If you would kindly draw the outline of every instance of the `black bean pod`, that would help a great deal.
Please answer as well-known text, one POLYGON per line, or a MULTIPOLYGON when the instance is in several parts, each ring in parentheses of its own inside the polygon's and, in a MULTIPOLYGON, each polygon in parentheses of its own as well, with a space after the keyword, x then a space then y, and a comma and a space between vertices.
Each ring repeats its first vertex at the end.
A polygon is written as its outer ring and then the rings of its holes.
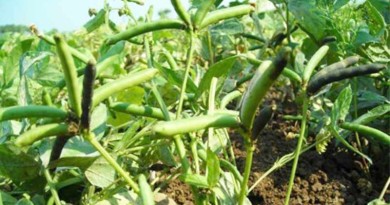
POLYGON ((90 113, 92 105, 93 89, 94 82, 96 74, 96 70, 95 65, 93 62, 88 62, 88 63, 85 69, 83 84, 82 101, 82 113, 80 122, 81 128, 86 129, 88 130, 90 125, 90 113))
POLYGON ((365 64, 367 65, 362 65, 348 68, 344 68, 336 70, 335 69, 327 72, 319 72, 314 75, 310 80, 307 87, 308 94, 312 94, 316 92, 322 87, 330 83, 342 80, 353 77, 370 74, 379 72, 385 68, 386 66, 382 64, 365 64))
POLYGON ((337 38, 334 36, 327 36, 323 38, 321 42, 321 45, 323 45, 337 41, 337 38))
POLYGON ((252 139, 255 139, 264 128, 271 119, 272 119, 274 111, 276 110, 276 107, 274 106, 265 106, 265 107, 261 109, 259 113, 256 117, 254 121, 252 129, 251 134, 252 139))

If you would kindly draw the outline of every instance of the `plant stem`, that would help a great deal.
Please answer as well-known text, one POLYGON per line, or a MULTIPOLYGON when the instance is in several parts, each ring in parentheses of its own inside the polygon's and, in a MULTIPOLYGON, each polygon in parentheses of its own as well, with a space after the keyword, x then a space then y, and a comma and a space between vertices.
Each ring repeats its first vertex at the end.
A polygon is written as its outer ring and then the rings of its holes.
POLYGON ((56 189, 55 188, 55 183, 52 178, 50 174, 48 169, 44 169, 44 175, 46 179, 50 190, 53 198, 56 205, 60 205, 62 204, 59 197, 56 189))
POLYGON ((134 191, 134 192, 139 193, 139 191, 140 191, 138 186, 130 177, 127 172, 124 171, 120 166, 102 146, 96 139, 93 133, 91 132, 89 132, 84 134, 85 139, 91 143, 91 144, 107 161, 116 171, 127 183, 134 191))
POLYGON ((246 154, 246 158, 244 171, 243 178, 241 185, 241 188, 238 203, 239 205, 243 205, 246 197, 248 188, 247 185, 249 180, 251 169, 253 157, 253 155, 255 148, 252 139, 250 138, 250 134, 246 132, 242 132, 245 142, 246 154))
POLYGON ((300 133, 297 146, 295 151, 294 154, 294 160, 290 176, 289 184, 288 189, 286 194, 285 203, 283 204, 287 205, 290 203, 289 202, 294 182, 297 166, 298 166, 299 156, 300 155, 303 142, 303 140, 305 137, 307 121, 307 115, 309 100, 308 96, 307 98, 305 87, 303 91, 304 100, 303 98, 302 116, 300 133))
POLYGON ((386 190, 387 190, 390 184, 390 177, 389 177, 384 187, 383 186, 383 190, 382 190, 380 195, 378 199, 381 200, 383 200, 385 193, 386 195, 386 190))
POLYGON ((187 57, 187 59, 185 73, 181 90, 179 102, 176 115, 176 119, 179 119, 181 114, 184 101, 185 94, 187 83, 189 77, 189 73, 191 66, 193 56, 194 48, 194 35, 192 31, 190 31, 190 45, 187 57))

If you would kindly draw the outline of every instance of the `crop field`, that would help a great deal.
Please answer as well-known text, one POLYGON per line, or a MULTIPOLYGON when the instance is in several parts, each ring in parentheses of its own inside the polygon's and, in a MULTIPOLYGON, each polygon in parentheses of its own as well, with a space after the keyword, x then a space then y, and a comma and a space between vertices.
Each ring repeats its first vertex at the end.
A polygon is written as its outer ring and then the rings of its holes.
POLYGON ((111 6, 111 0, 105 0, 103 7, 86 10, 91 19, 74 32, 43 31, 33 24, 25 31, 0 30, 0 205, 88 204, 184 205, 283 205, 317 204, 338 205, 384 205, 390 203, 390 1, 384 0, 349 1, 345 0, 234 0, 191 0, 187 9, 181 0, 160 1, 171 5, 172 11, 155 11, 152 6, 142 17, 134 17, 134 4, 144 5, 142 0, 123 0, 119 8, 111 6), (116 23, 111 15, 117 15, 128 20, 125 24, 116 23))

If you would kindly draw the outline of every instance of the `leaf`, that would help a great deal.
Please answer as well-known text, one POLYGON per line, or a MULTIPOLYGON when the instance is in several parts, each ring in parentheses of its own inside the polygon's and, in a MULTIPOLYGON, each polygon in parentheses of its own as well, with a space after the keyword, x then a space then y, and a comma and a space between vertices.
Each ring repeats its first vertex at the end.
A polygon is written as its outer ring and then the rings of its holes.
POLYGON ((128 191, 128 190, 123 189, 116 192, 116 193, 107 197, 103 200, 96 203, 96 205, 111 205, 115 204, 119 205, 121 204, 125 204, 142 205, 142 202, 140 198, 137 194, 132 191, 128 191))
POLYGON ((379 39, 371 35, 370 32, 369 28, 365 27, 367 26, 362 26, 356 31, 356 35, 353 42, 353 45, 356 47, 360 46, 367 43, 371 43, 378 42, 379 40, 379 39))
POLYGON ((24 199, 20 199, 15 205, 34 205, 33 202, 32 203, 29 199, 23 198, 24 199))
POLYGON ((349 3, 350 0, 336 0, 333 5, 333 8, 335 11, 339 9, 348 3, 349 3))
POLYGON ((187 184, 195 186, 199 188, 208 188, 209 186, 208 181, 207 183, 207 178, 205 176, 197 174, 182 174, 181 176, 180 174, 180 179, 186 183, 187 184))
POLYGON ((244 26, 238 19, 234 18, 233 19, 229 19, 224 21, 221 23, 211 27, 210 30, 211 34, 214 35, 218 34, 219 35, 233 35, 237 34, 242 33, 245 31, 244 26))
POLYGON ((326 24, 326 20, 324 12, 317 8, 315 0, 290 0, 288 3, 288 7, 290 11, 295 17, 300 25, 306 30, 310 32, 314 36, 316 41, 317 41, 323 38, 325 34, 326 24))
POLYGON ((381 95, 371 91, 365 90, 359 90, 357 95, 358 105, 357 105, 359 109, 368 108, 379 105, 379 104, 388 103, 389 103, 389 99, 381 95))
POLYGON ((106 10, 102 9, 96 14, 96 16, 87 22, 84 26, 84 27, 87 31, 89 33, 93 31, 99 27, 103 24, 105 23, 106 10))
POLYGON ((339 121, 344 121, 349 111, 349 109, 352 99, 352 90, 350 86, 348 86, 342 90, 335 102, 331 112, 331 123, 333 126, 337 125, 339 121))
MULTIPOLYGON (((179 71, 177 71, 163 67, 162 65, 156 62, 155 61, 155 65, 156 67, 170 84, 175 85, 179 87, 181 87, 183 82, 183 78, 184 74, 179 71)), ((186 90, 189 92, 196 93, 198 88, 197 87, 191 78, 188 78, 186 90)))
POLYGON ((0 201, 1 201, 3 205, 12 205, 16 204, 17 200, 9 194, 5 192, 1 191, 0 192, 1 196, 1 200, 0 201))
POLYGON ((370 2, 371 1, 365 1, 364 6, 363 4, 364 17, 370 29, 371 32, 372 30, 372 34, 376 36, 377 35, 383 30, 385 29, 386 25, 384 19, 380 13, 370 2))
POLYGON ((387 113, 390 112, 390 104, 383 104, 385 105, 380 105, 368 111, 364 114, 362 115, 358 118, 353 121, 353 123, 360 124, 367 124, 376 119, 377 119, 387 113))
MULTIPOLYGON (((115 55, 120 54, 123 52, 125 44, 125 41, 120 41, 115 44, 105 48, 105 49, 100 51, 101 53, 101 57, 100 57, 98 62, 101 62, 106 59, 110 57, 115 55)), ((103 46, 102 48, 104 48, 103 46)))
POLYGON ((376 199, 371 201, 366 205, 387 205, 389 204, 384 201, 385 200, 378 199, 376 199))
POLYGON ((100 157, 90 157, 84 156, 86 157, 79 156, 81 157, 63 157, 57 160, 50 163, 48 167, 50 168, 61 167, 77 167, 81 169, 82 171, 86 171, 94 162, 94 161, 98 159, 100 157))
MULTIPOLYGON (((124 102, 139 105, 141 105, 144 99, 145 92, 144 88, 143 88, 139 86, 134 86, 132 87, 127 89, 123 91, 122 91, 115 95, 115 101, 124 102)), ((128 114, 124 113, 121 113, 117 112, 115 117, 111 115, 108 119, 108 124, 110 124, 114 126, 115 127, 123 124, 130 121, 130 120, 132 116, 128 114)))
POLYGON ((92 185, 103 188, 107 187, 113 183, 115 179, 115 174, 116 174, 115 170, 103 157, 99 157, 98 159, 94 161, 92 165, 85 171, 85 175, 88 180, 92 185))
POLYGON ((13 181, 17 183, 36 178, 39 174, 40 166, 41 166, 38 162, 34 160, 33 156, 28 155, 23 152, 18 148, 12 145, 6 144, 0 144, 0 175, 10 178, 13 181))
POLYGON ((108 117, 107 114, 107 109, 106 105, 101 103, 94 109, 91 115, 91 120, 90 125, 91 129, 94 133, 97 139, 100 139, 103 135, 107 127, 107 126, 106 122, 108 117))
POLYGON ((201 81, 199 85, 197 95, 196 93, 196 98, 200 96, 205 90, 209 89, 211 82, 212 78, 215 77, 219 78, 223 78, 221 81, 226 78, 235 61, 237 57, 238 56, 233 56, 224 59, 212 65, 206 72, 201 81))

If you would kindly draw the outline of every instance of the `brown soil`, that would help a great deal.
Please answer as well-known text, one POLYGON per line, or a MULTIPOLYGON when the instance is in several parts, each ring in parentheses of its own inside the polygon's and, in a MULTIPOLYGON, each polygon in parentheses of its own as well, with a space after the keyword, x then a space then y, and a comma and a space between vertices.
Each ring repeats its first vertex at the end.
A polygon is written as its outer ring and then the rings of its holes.
MULTIPOLYGON (((374 165, 370 166, 370 170, 368 174, 364 171, 363 160, 349 151, 346 151, 343 146, 335 146, 333 142, 329 144, 326 152, 322 154, 318 154, 315 149, 305 152, 300 158, 290 202, 293 205, 309 204, 350 205, 364 205, 378 197, 390 173, 389 160, 389 149, 378 146, 371 146, 365 152, 373 158, 374 165)), ((272 166, 277 159, 293 151, 296 145, 296 140, 291 137, 293 133, 299 133, 299 125, 295 122, 280 119, 283 114, 296 114, 296 110, 295 103, 290 103, 286 101, 282 105, 278 105, 277 113, 274 118, 261 133, 259 138, 256 143, 256 147, 249 185, 250 186, 264 173, 272 166)), ((252 204, 257 205, 276 205, 283 204, 285 197, 291 170, 292 161, 282 168, 274 172, 263 180, 249 195, 252 204)), ((179 204, 193 204, 191 192, 188 186, 177 180, 169 184, 166 192, 179 204)), ((241 136, 232 133, 231 138, 236 156, 236 161, 240 171, 243 172, 246 154, 245 153, 241 136)), ((387 190, 385 197, 386 202, 390 200, 390 190, 387 190)), ((271 99, 279 98, 282 96, 271 96, 271 99)))

